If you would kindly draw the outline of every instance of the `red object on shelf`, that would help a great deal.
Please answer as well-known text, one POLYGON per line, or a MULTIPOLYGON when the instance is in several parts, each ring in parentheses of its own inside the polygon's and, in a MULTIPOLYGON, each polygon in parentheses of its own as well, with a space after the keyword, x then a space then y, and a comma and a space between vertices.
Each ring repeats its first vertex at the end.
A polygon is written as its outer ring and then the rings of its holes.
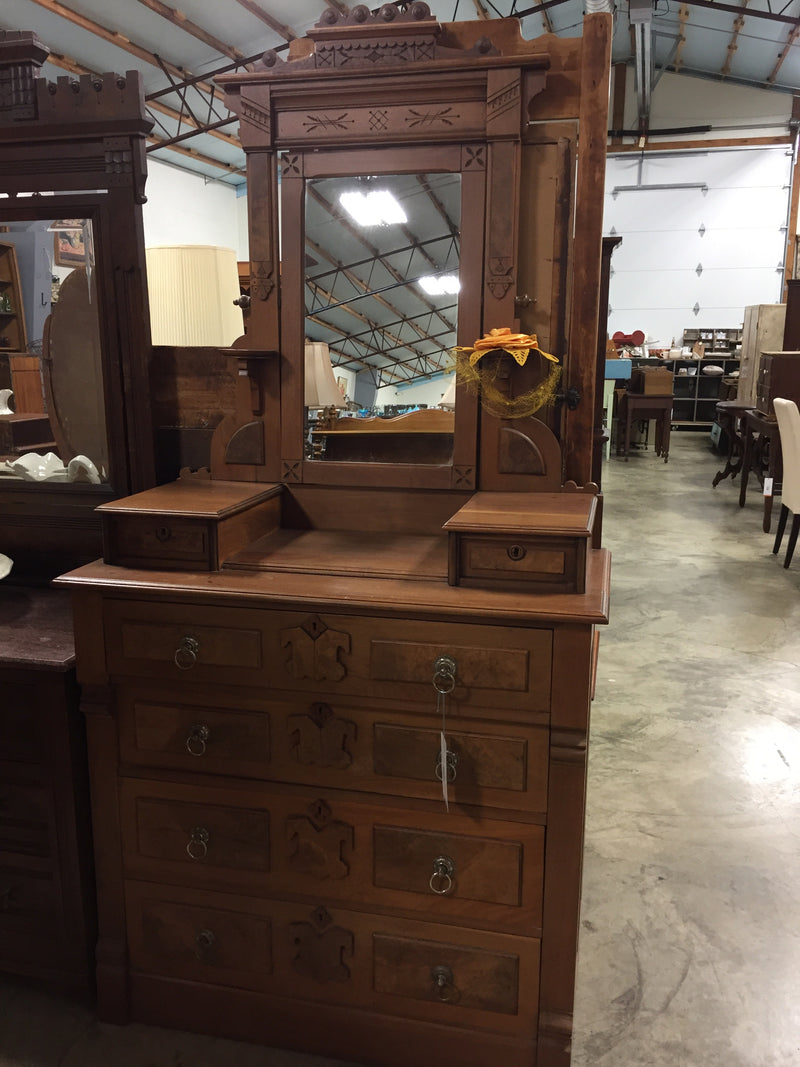
POLYGON ((641 330, 637 330, 630 334, 625 334, 620 331, 615 332, 611 338, 616 347, 619 349, 627 346, 638 347, 642 345, 645 339, 645 335, 641 330))

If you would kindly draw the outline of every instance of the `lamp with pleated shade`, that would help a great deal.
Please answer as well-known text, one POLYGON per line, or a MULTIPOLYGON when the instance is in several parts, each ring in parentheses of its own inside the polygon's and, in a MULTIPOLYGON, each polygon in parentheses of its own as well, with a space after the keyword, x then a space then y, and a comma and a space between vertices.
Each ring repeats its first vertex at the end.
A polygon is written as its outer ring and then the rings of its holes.
POLYGON ((345 401, 335 379, 333 370, 330 360, 329 347, 326 343, 305 341, 305 404, 307 408, 345 407, 345 401))
POLYGON ((146 248, 147 277, 153 344, 181 347, 229 347, 244 332, 242 310, 232 302, 240 296, 237 256, 234 249, 208 245, 169 245, 146 248))
POLYGON ((454 374, 449 384, 437 407, 449 410, 454 410, 456 403, 456 378, 454 374))

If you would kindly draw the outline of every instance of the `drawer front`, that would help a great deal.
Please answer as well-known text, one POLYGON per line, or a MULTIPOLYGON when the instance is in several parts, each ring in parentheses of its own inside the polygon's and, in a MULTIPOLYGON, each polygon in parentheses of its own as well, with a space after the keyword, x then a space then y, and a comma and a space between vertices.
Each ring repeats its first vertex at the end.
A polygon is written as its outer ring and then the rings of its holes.
POLYGON ((519 983, 519 956, 515 954, 403 937, 376 934, 373 939, 374 951, 375 985, 377 991, 391 996, 426 1002, 457 1003, 460 1009, 515 1015, 518 1009, 519 983))
MULTIPOLYGON (((119 724, 121 757, 123 761, 148 766, 157 766, 218 774, 263 778, 267 776, 270 763, 270 714, 265 711, 247 711, 230 708, 206 706, 202 699, 195 705, 137 695, 123 690, 120 696, 119 724)), ((204 691, 199 697, 208 697, 204 691)))
MULTIPOLYGON (((0 865, 0 936, 4 931, 16 931, 28 927, 37 934, 45 930, 52 932, 58 928, 61 912, 59 893, 56 884, 48 874, 16 870, 0 865)), ((0 945, 0 958, 4 954, 0 945)))
POLYGON ((226 895, 132 881, 125 884, 131 966, 135 972, 278 994, 296 999, 361 1008, 393 1016, 513 1035, 529 1034, 538 999, 539 942, 535 939, 452 927, 443 932, 435 923, 366 914, 337 906, 226 895))
POLYGON ((477 708, 515 710, 526 714, 549 711, 552 650, 551 630, 388 619, 171 604, 106 601, 105 619, 108 666, 112 674, 242 686, 270 686, 273 690, 358 696, 395 702, 435 703, 432 681, 436 659, 446 655, 456 660, 456 684, 451 701, 477 708))
POLYGON ((268 810, 220 803, 202 803, 143 795, 135 799, 135 835, 137 855, 144 859, 183 864, 187 868, 198 864, 205 870, 221 870, 227 872, 268 871, 270 863, 270 818, 268 810))
POLYGON ((154 895, 141 899, 135 896, 129 903, 133 913, 130 923, 130 949, 134 967, 158 969, 158 973, 175 977, 243 988, 260 989, 264 987, 266 977, 272 974, 272 921, 265 907, 258 912, 258 902, 253 902, 254 910, 248 910, 247 903, 238 900, 227 907, 194 904, 154 895))
POLYGON ((163 783, 128 780, 121 784, 125 868, 130 878, 265 897, 275 893, 310 898, 319 894, 343 904, 435 918, 438 922, 537 935, 541 925, 544 830, 543 826, 461 816, 451 812, 423 813, 329 797, 284 795, 265 791, 206 789, 163 783))
MULTIPOLYGON (((415 715, 383 712, 348 701, 264 701, 256 692, 190 687, 140 685, 120 688, 118 700, 121 759, 127 764, 280 781, 441 800, 440 720, 433 706, 415 715), (192 694, 198 703, 188 703, 192 694)), ((450 804, 545 812, 547 799, 548 727, 468 720, 455 705, 446 729, 450 804)))
POLYGON ((151 568, 160 563, 166 566, 195 565, 201 570, 217 565, 211 562, 211 534, 207 523, 203 521, 191 521, 155 516, 127 516, 121 519, 104 516, 107 561, 114 564, 132 566, 142 564, 151 568))
POLYGON ((3 856, 16 857, 31 857, 31 861, 49 859, 53 854, 52 843, 54 839, 53 814, 51 798, 48 790, 34 785, 23 784, 0 779, 0 863, 3 856))
POLYGON ((12 761, 29 762, 40 762, 42 758, 41 746, 37 737, 37 711, 40 701, 36 685, 3 681, 0 685, 0 759, 12 761))
POLYGON ((482 838, 476 836, 427 831, 404 827, 377 825, 373 828, 374 880, 377 886, 421 894, 452 895, 465 900, 504 904, 518 908, 522 902, 523 845, 519 842, 482 838))
POLYGON ((475 536, 462 536, 459 541, 459 575, 461 580, 476 580, 517 582, 543 589, 565 592, 583 592, 585 584, 585 563, 586 541, 564 540, 532 540, 475 536))

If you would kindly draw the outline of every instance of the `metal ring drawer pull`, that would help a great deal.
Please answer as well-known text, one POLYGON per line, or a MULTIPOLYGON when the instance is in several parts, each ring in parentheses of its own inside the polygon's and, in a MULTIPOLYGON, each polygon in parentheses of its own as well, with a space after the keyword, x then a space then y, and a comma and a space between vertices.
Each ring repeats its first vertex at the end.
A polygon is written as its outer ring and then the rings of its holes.
MULTIPOLYGON (((454 782, 457 776, 458 753, 451 750, 446 750, 446 767, 447 783, 454 782)), ((435 777, 440 783, 443 779, 443 774, 441 752, 437 753, 437 760, 435 770, 435 777)))
POLYGON ((457 667, 456 662, 452 657, 446 656, 442 656, 437 658, 434 664, 433 685, 435 690, 440 694, 447 695, 453 692, 456 684, 456 677, 457 667))
POLYGON ((208 851, 209 831, 203 827, 194 827, 190 833, 190 839, 186 846, 186 850, 191 859, 196 860, 202 860, 207 857, 208 851))
POLYGON ((453 877, 455 873, 455 864, 453 860, 446 856, 439 856, 434 860, 433 871, 429 881, 429 886, 432 891, 439 895, 445 895, 449 893, 453 886, 453 877))
POLYGON ((436 994, 440 1001, 447 1002, 457 999, 457 991, 454 985, 454 978, 452 970, 448 967, 444 965, 438 965, 432 969, 431 974, 436 994))
POLYGON ((210 730, 206 724, 196 723, 191 726, 186 741, 186 748, 192 756, 199 757, 205 754, 210 735, 210 730))
POLYGON ((213 932, 207 929, 199 931, 195 939, 195 954, 198 960, 203 960, 207 958, 215 943, 215 936, 213 932))
POLYGON ((196 665, 200 645, 196 638, 189 636, 185 636, 180 639, 178 647, 175 652, 174 657, 175 665, 181 670, 188 670, 196 665))

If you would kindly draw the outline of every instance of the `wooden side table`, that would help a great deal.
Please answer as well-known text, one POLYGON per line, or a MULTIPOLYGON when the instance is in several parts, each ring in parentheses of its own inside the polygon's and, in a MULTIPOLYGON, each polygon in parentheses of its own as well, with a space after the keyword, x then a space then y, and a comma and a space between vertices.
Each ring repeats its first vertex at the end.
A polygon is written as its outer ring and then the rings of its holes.
POLYGON ((29 976, 85 1000, 92 996, 95 929, 95 912, 85 728, 79 708, 70 598, 61 591, 16 587, 0 581, 0 885, 0 972, 29 976))
POLYGON ((782 477, 782 456, 777 421, 754 410, 747 410, 743 420, 743 449, 739 503, 740 508, 745 506, 748 481, 750 472, 754 473, 763 488, 765 477, 771 479, 772 489, 770 493, 764 495, 764 513, 762 529, 766 532, 770 532, 773 495, 780 492, 780 484, 782 477))
POLYGON ((742 470, 743 458, 744 432, 743 421, 746 413, 754 409, 738 400, 731 400, 718 402, 715 409, 718 423, 727 435, 728 441, 728 450, 724 468, 717 472, 712 482, 712 487, 716 487, 721 481, 728 477, 734 478, 742 470))
POLYGON ((629 455, 631 427, 632 423, 639 419, 656 419, 655 451, 657 456, 663 456, 664 462, 668 463, 673 399, 672 394, 650 395, 627 392, 621 396, 617 445, 617 454, 622 453, 627 461, 629 455))

